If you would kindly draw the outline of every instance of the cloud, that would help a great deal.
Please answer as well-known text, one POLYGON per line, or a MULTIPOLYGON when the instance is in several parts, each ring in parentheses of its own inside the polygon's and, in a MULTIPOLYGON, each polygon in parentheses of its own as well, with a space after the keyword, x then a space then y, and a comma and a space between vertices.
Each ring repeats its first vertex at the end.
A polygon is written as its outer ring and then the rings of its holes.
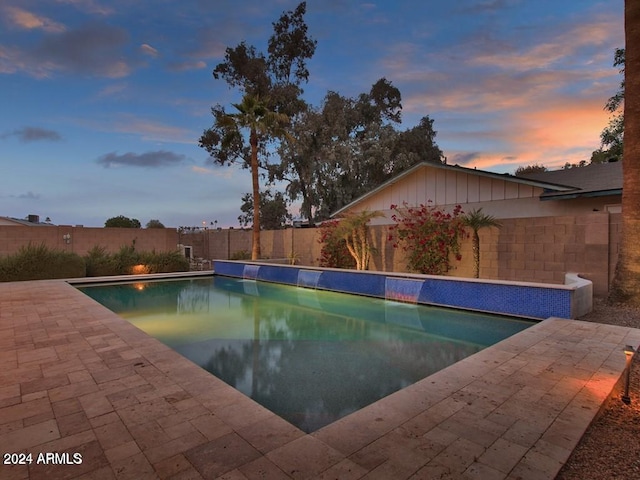
POLYGON ((222 178, 229 179, 233 177, 234 169, 227 167, 223 169, 213 169, 199 166, 195 165, 191 167, 192 172, 202 175, 210 175, 222 178))
POLYGON ((447 163, 453 165, 457 164, 463 166, 479 159, 483 156, 481 152, 459 152, 455 153, 447 158, 447 163))
POLYGON ((121 166, 148 167, 146 168, 166 167, 180 164, 184 162, 185 156, 162 150, 138 154, 130 152, 121 155, 115 152, 106 154, 97 159, 97 163, 107 168, 121 166))
POLYGON ((176 62, 168 64, 168 69, 171 71, 176 72, 194 70, 199 70, 207 67, 206 62, 199 60, 201 61, 192 61, 176 62))
POLYGON ((68 4, 72 5, 79 10, 87 13, 96 14, 104 16, 113 14, 114 10, 111 8, 100 4, 100 2, 93 0, 56 0, 57 3, 68 4))
POLYGON ((109 97, 116 97, 120 96, 127 90, 128 86, 126 83, 113 83, 106 86, 98 92, 97 96, 98 98, 109 97))
POLYGON ((159 54, 158 50, 151 46, 145 43, 140 46, 140 50, 142 53, 155 58, 159 56, 159 54))
POLYGON ((14 195, 10 195, 10 197, 19 198, 17 199, 26 200, 37 200, 41 198, 40 194, 33 193, 32 191, 28 191, 28 192, 22 194, 14 195))
POLYGON ((62 140, 61 135, 55 131, 38 127, 24 127, 10 133, 2 134, 0 138, 7 138, 13 136, 17 137, 21 141, 27 143, 37 141, 58 141, 62 140))
POLYGON ((463 7, 458 10, 462 13, 469 13, 474 14, 491 13, 502 10, 517 2, 519 0, 481 0, 472 4, 472 5, 463 7))
POLYGON ((513 173, 518 166, 541 164, 551 168, 561 168, 566 162, 575 163, 589 159, 591 154, 599 145, 599 134, 607 122, 607 115, 599 102, 557 96, 546 103, 507 115, 500 121, 493 120, 486 122, 477 130, 447 132, 444 136, 451 145, 458 145, 457 149, 445 149, 445 153, 448 157, 451 164, 457 163, 478 168, 513 173), (466 151, 459 147, 464 144, 474 145, 474 151, 466 151), (486 146, 480 153, 477 149, 478 145, 486 146))
POLYGON ((140 62, 127 58, 124 49, 129 40, 127 32, 120 28, 102 24, 92 24, 80 28, 46 36, 36 45, 30 48, 0 47, 0 73, 13 73, 22 71, 39 78, 46 78, 56 73, 89 75, 98 77, 119 78, 129 75, 132 69, 140 62))
POLYGON ((65 26, 46 17, 37 15, 21 8, 10 6, 5 6, 2 10, 5 15, 5 22, 12 26, 28 30, 37 29, 52 33, 59 33, 65 31, 65 26))
POLYGON ((119 119, 115 125, 107 127, 109 130, 113 130, 124 133, 130 134, 134 133, 140 135, 143 140, 152 141, 186 143, 193 144, 199 136, 193 132, 183 128, 170 125, 163 124, 145 119, 136 117, 132 115, 125 115, 119 119))

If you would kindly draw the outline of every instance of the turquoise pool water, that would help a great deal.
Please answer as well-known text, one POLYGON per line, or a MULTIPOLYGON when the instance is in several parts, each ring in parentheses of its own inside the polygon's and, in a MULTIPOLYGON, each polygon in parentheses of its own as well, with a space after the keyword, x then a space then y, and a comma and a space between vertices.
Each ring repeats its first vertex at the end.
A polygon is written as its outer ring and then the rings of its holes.
POLYGON ((529 321, 396 302, 324 291, 222 277, 213 278, 88 286, 79 289, 133 324, 272 411, 307 432, 311 432, 407 386, 532 325, 529 321))

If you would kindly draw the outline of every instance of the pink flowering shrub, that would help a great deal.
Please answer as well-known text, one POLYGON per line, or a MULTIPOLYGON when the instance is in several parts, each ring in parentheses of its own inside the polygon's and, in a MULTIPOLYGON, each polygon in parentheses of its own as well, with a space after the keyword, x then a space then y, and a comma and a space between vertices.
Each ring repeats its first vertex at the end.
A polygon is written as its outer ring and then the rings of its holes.
POLYGON ((456 260, 460 261, 460 238, 466 234, 462 220, 462 209, 460 205, 456 205, 451 214, 438 207, 430 205, 430 200, 426 206, 422 204, 416 207, 409 207, 406 202, 400 207, 392 204, 390 208, 394 212, 391 217, 397 223, 390 227, 388 240, 393 242, 393 248, 401 248, 406 252, 408 267, 413 271, 425 274, 441 275, 445 274, 452 268, 451 257, 455 256, 456 260))
POLYGON ((339 220, 324 221, 320 228, 320 237, 318 241, 322 246, 319 262, 321 267, 344 268, 355 268, 356 262, 349 252, 347 246, 345 239, 337 234, 339 220))

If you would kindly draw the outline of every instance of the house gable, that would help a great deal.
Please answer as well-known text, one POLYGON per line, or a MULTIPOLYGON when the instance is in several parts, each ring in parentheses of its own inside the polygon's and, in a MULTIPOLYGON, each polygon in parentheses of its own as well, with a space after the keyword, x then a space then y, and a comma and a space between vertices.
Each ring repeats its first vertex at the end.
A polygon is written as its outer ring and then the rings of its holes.
POLYGON ((485 213, 501 218, 536 217, 540 216, 559 215, 603 209, 606 204, 615 203, 617 197, 608 195, 595 199, 576 197, 576 192, 580 190, 574 186, 546 181, 536 178, 520 177, 455 166, 427 163, 421 163, 395 177, 336 212, 334 217, 349 213, 368 210, 381 212, 386 216, 371 222, 379 224, 390 223, 391 205, 401 205, 405 202, 409 205, 415 206, 430 203, 450 210, 456 205, 462 205, 464 212, 476 208, 482 208, 485 213), (576 198, 569 202, 539 202, 553 195, 563 198, 576 198))

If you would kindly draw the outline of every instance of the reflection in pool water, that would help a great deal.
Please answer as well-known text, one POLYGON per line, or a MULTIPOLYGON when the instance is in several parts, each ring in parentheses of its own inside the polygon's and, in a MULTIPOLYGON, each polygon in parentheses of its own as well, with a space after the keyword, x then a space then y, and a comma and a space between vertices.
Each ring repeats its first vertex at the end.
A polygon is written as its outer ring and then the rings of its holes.
POLYGON ((83 292, 272 411, 307 432, 313 431, 407 386, 532 325, 527 321, 295 287, 220 277, 201 279, 81 287, 83 292))

